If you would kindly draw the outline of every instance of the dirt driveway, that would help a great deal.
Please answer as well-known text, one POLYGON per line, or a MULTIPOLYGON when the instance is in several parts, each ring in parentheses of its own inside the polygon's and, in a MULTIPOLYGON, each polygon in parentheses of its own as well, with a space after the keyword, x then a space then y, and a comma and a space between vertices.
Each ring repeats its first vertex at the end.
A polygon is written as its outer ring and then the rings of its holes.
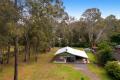
POLYGON ((85 75, 86 73, 86 77, 87 75, 90 79, 91 80, 100 80, 100 79, 97 75, 90 71, 87 65, 85 64, 74 64, 74 68, 77 70, 79 70, 83 72, 85 75))

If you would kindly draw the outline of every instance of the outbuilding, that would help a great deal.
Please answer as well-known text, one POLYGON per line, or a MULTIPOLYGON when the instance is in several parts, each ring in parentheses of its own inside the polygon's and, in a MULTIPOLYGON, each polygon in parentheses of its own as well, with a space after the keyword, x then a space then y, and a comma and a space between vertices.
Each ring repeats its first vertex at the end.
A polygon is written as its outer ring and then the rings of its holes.
POLYGON ((120 45, 116 45, 118 46, 115 46, 115 51, 114 55, 113 55, 116 60, 119 61, 120 61, 120 45))
POLYGON ((116 52, 120 54, 120 45, 118 45, 116 46, 115 47, 116 52))
POLYGON ((65 47, 60 49, 55 53, 55 55, 54 62, 59 63, 89 63, 88 57, 85 51, 81 50, 74 49, 70 47, 65 47))

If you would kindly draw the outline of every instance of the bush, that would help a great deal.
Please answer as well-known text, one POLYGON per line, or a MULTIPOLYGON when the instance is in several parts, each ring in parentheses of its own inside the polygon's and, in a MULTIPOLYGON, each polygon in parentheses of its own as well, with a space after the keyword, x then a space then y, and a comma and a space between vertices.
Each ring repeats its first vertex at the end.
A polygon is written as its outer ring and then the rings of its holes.
POLYGON ((82 76, 80 80, 84 80, 84 78, 82 76))
POLYGON ((98 45, 98 50, 104 50, 109 49, 110 51, 111 47, 108 42, 109 41, 101 41, 98 45))
POLYGON ((119 45, 120 43, 120 33, 113 33, 110 38, 111 44, 111 45, 116 46, 114 45, 119 45))
POLYGON ((113 60, 112 49, 110 45, 106 42, 104 41, 105 42, 101 42, 98 46, 98 50, 99 50, 97 54, 99 64, 103 65, 104 66, 108 61, 112 61, 113 60))
POLYGON ((104 66, 108 61, 112 61, 113 60, 113 56, 111 52, 111 49, 103 49, 102 51, 101 49, 97 55, 99 64, 103 65, 104 66))
POLYGON ((111 61, 113 62, 108 62, 105 67, 105 68, 107 72, 113 79, 114 80, 120 80, 120 66, 117 61, 111 61))

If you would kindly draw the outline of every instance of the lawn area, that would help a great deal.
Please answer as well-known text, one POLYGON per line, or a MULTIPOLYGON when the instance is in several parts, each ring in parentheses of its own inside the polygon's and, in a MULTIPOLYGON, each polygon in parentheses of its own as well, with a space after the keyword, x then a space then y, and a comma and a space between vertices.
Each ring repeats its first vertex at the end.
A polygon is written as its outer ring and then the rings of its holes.
MULTIPOLYGON (((51 53, 55 53, 56 49, 53 49, 50 53, 44 54, 39 55, 39 59, 37 63, 33 62, 29 63, 25 63, 19 62, 19 80, 80 80, 81 76, 82 77, 86 78, 83 80, 89 80, 87 76, 84 76, 86 75, 79 72, 81 71, 74 70, 72 66, 67 64, 55 64, 50 62, 52 58, 54 55, 51 53)), ((13 69, 13 65, 9 65, 4 67, 2 72, 0 72, 0 80, 13 80, 13 74, 14 70, 13 69)))
POLYGON ((97 61, 97 60, 94 54, 90 52, 87 52, 87 54, 91 63, 96 63, 97 61))

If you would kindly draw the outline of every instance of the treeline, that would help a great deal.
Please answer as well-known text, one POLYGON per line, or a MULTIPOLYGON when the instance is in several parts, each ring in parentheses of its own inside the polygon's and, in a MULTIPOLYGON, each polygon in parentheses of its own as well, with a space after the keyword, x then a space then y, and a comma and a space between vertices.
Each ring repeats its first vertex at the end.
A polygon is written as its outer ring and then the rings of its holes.
POLYGON ((87 9, 82 15, 78 21, 75 21, 73 17, 72 19, 71 17, 66 20, 65 20, 60 23, 59 23, 58 27, 56 31, 56 46, 65 46, 69 45, 67 46, 83 47, 96 47, 100 42, 105 40, 111 43, 111 45, 114 45, 112 46, 119 44, 120 37, 119 39, 120 31, 120 20, 115 17, 114 15, 110 15, 105 18, 102 18, 101 15, 101 11, 99 9, 95 8, 90 8, 92 9, 87 9))

